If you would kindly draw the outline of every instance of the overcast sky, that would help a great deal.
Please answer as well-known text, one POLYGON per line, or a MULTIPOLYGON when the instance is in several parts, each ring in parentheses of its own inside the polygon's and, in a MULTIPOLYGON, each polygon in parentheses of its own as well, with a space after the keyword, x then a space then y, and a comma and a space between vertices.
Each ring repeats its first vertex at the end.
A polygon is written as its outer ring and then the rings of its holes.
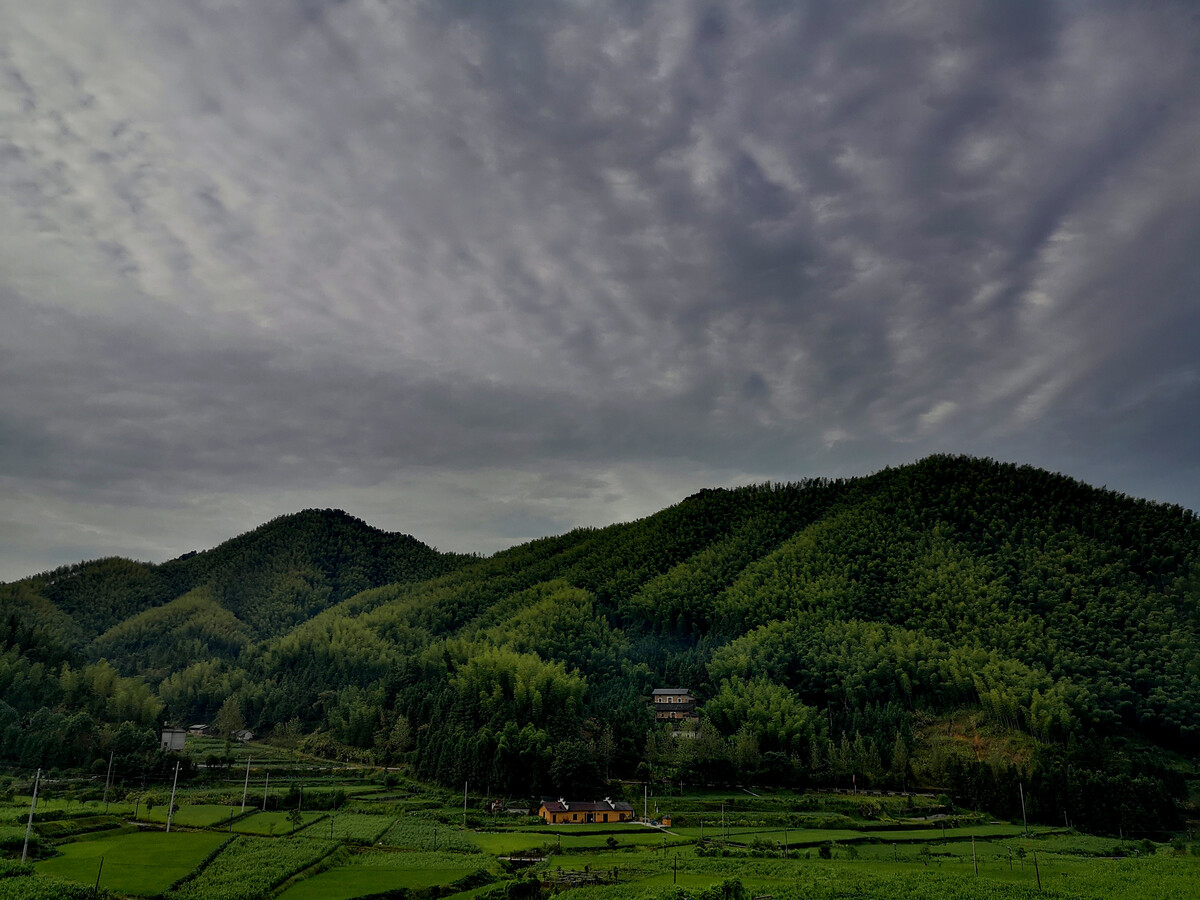
POLYGON ((529 538, 646 515, 706 486, 869 472, 936 452, 963 452, 1034 464, 1138 495, 1200 508, 1200 8, 1193 2, 603 2, 517 3, 373 0, 0 0, 0 580, 107 554, 161 561, 306 507, 336 507, 441 548, 487 553, 529 538))

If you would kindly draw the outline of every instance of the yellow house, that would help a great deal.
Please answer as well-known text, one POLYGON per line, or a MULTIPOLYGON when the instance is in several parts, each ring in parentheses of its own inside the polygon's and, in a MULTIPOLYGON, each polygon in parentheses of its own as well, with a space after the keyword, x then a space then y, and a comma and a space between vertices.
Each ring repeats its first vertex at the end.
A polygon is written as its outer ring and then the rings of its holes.
POLYGON ((543 798, 538 814, 549 824, 583 824, 627 822, 633 820, 633 807, 628 803, 609 799, 597 800, 574 800, 543 798))

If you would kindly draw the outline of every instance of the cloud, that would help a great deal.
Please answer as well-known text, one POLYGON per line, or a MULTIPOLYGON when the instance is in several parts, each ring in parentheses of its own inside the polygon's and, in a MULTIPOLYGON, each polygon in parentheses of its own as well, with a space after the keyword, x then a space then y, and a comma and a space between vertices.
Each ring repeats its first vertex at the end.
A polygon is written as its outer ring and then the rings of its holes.
POLYGON ((648 513, 670 487, 863 471, 941 449, 1005 455, 1200 506, 1192 429, 1178 414, 1198 405, 1193 363, 1200 277, 1191 243, 1200 221, 1198 22, 1187 4, 922 3, 902 5, 523 4, 518 11, 484 4, 274 0, 242 8, 214 1, 0 3, 8 27, 0 38, 0 353, 0 485, 24 497, 47 563, 90 546, 38 518, 36 497, 82 522, 102 509, 116 530, 93 548, 152 546, 173 513, 199 505, 241 527, 280 498, 338 507, 385 495, 399 508, 420 487, 421 511, 402 531, 471 534, 483 550, 546 528, 648 513), (495 472, 512 479, 514 495, 494 501, 495 472), (471 517, 467 497, 496 513, 471 517))

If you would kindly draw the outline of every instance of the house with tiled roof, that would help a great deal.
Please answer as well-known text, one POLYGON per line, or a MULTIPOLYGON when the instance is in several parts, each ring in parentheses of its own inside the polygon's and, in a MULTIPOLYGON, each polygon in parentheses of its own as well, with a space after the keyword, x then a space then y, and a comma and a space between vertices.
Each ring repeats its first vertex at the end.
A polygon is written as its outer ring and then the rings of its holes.
POLYGON ((569 800, 562 798, 543 798, 537 814, 550 824, 583 824, 627 822, 633 820, 634 814, 632 805, 623 801, 614 801, 608 798, 601 800, 569 800))
POLYGON ((677 725, 685 721, 697 720, 696 701, 694 697, 687 688, 659 688, 652 691, 652 705, 656 723, 666 722, 677 725))

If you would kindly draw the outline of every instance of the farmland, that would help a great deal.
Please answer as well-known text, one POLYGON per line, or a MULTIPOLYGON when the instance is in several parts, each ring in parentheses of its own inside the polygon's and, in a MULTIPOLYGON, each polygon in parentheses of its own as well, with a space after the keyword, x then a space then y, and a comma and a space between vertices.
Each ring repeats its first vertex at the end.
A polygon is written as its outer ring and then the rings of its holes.
MULTIPOLYGON (((627 799, 673 819, 669 828, 634 823, 548 826, 533 818, 489 813, 489 798, 469 794, 465 817, 462 796, 397 775, 364 769, 334 770, 328 764, 264 748, 249 773, 256 804, 242 812, 239 773, 205 779, 180 789, 169 835, 165 831, 167 800, 147 805, 139 795, 106 804, 62 783, 36 810, 33 865, 0 861, 0 899, 89 896, 98 879, 102 896, 175 900, 346 900, 406 892, 416 900, 490 900, 570 887, 573 900, 671 900, 679 895, 698 900, 744 900, 767 893, 777 900, 844 897, 886 898, 1104 898, 1108 900, 1195 900, 1200 860, 1186 842, 1172 845, 1084 834, 1071 829, 998 822, 930 797, 694 790, 642 795, 642 785, 627 785, 627 799)), ((17 794, 0 809, 7 855, 18 856, 30 799, 17 794)))
POLYGON ((189 873, 226 840, 226 836, 210 832, 184 832, 168 834, 159 832, 142 832, 67 843, 60 847, 60 855, 41 861, 36 866, 38 872, 70 881, 92 883, 100 873, 105 885, 113 890, 140 896, 154 895, 166 890, 189 873), (99 870, 103 858, 103 872, 99 870))

